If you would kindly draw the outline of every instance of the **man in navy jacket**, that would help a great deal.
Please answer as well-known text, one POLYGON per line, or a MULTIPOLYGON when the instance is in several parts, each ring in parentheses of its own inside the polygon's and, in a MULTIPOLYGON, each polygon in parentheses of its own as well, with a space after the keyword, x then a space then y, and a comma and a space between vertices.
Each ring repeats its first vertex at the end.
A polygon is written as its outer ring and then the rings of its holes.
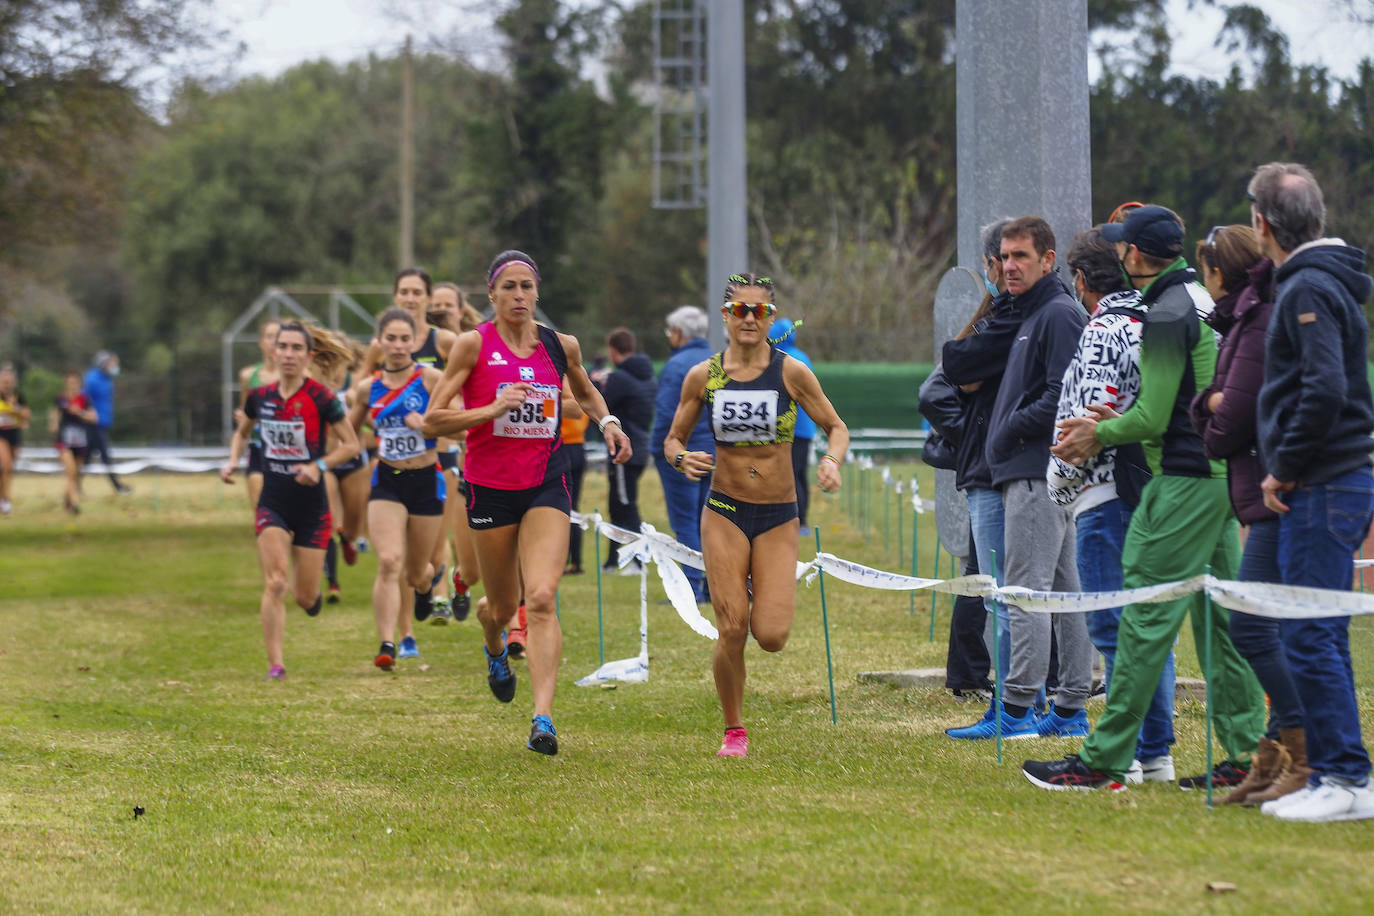
MULTIPOLYGON (((1365 269, 1365 253, 1337 239, 1323 238, 1325 209, 1321 190, 1308 170, 1297 164, 1271 163, 1258 168, 1248 187, 1253 224, 1262 252, 1276 264, 1276 300, 1266 339, 1265 378, 1257 405, 1258 443, 1267 475, 1261 485, 1266 506, 1280 514, 1279 562, 1284 584, 1346 590, 1352 587, 1354 553, 1366 537, 1374 511, 1374 478, 1369 454, 1374 450, 1374 405, 1367 377, 1367 326, 1362 307, 1374 285, 1365 269)), ((1290 668, 1304 708, 1308 764, 1314 772, 1307 788, 1264 804, 1260 810, 1282 819, 1314 822, 1374 818, 1374 789, 1369 785, 1370 759, 1363 743, 1351 668, 1348 633, 1349 617, 1283 619, 1280 628, 1290 668)))
POLYGON ((119 357, 115 354, 101 349, 93 358, 92 365, 83 378, 83 393, 97 412, 97 422, 88 428, 89 447, 87 460, 98 456, 108 469, 108 476, 116 493, 128 493, 130 488, 120 482, 113 470, 113 463, 109 450, 109 430, 113 423, 114 407, 114 378, 120 372, 119 357))

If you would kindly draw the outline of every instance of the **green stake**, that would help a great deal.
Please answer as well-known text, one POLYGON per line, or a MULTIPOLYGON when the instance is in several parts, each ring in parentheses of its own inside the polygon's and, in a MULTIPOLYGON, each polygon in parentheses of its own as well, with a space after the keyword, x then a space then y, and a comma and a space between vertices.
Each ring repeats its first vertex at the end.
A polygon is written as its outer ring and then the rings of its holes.
POLYGON ((904 546, 904 529, 902 520, 903 506, 902 492, 900 483, 898 483, 897 498, 897 515, 896 526, 898 538, 898 558, 902 557, 905 553, 904 546))
POLYGON ((593 526, 593 537, 595 549, 597 597, 597 611, 599 658, 599 666, 605 664, 603 613, 603 594, 600 543, 600 532, 593 526))
POLYGON ((883 495, 884 537, 884 556, 890 550, 890 515, 891 495, 887 486, 885 484, 882 489, 883 495))
MULTIPOLYGON (((913 578, 918 577, 918 524, 920 514, 913 509, 913 514, 911 562, 911 574, 913 578)), ((909 592, 909 616, 914 617, 914 605, 915 591, 909 592)))
MULTIPOLYGON (((1206 734, 1206 804, 1210 810, 1213 805, 1213 761, 1212 746, 1213 724, 1211 696, 1212 680, 1211 669, 1213 632, 1215 628, 1212 624, 1210 594, 1204 590, 1203 598, 1204 604, 1203 624, 1205 632, 1203 667, 1206 734)), ((1205 567, 1206 574, 1211 576, 1211 564, 1205 567)))
MULTIPOLYGON (((934 565, 932 577, 938 580, 939 576, 941 553, 941 542, 937 531, 937 536, 935 548, 934 565)), ((931 594, 930 637, 930 641, 933 641, 934 633, 934 624, 936 605, 938 593, 932 589, 931 594)), ((953 560, 951 556, 951 565, 953 560)))
MULTIPOLYGON (((1000 639, 997 622, 997 615, 1001 602, 994 602, 992 611, 993 617, 993 653, 994 691, 993 704, 997 760, 1000 766, 1003 762, 1003 740, 1001 715, 1002 711, 1002 675, 998 661, 1000 657, 1000 639)), ((994 583, 998 581, 997 566, 997 551, 989 550, 992 569, 991 573, 994 583)))
MULTIPOLYGON (((824 573, 818 569, 818 577, 820 585, 820 590, 826 651, 827 667, 832 717, 832 724, 837 724, 837 718, 830 639, 828 627, 828 615, 824 583, 824 573)), ((817 556, 821 551, 821 539, 820 526, 814 526, 813 531, 815 538, 817 556)))

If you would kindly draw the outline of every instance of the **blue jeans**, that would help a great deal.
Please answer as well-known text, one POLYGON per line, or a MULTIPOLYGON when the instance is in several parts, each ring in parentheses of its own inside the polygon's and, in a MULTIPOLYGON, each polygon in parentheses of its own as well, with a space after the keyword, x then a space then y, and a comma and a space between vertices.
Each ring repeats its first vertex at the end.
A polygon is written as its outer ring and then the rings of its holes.
MULTIPOLYGON (((1281 631, 1290 671, 1303 706, 1308 758, 1314 774, 1362 782, 1370 775, 1370 759, 1362 741, 1349 649, 1348 616, 1281 620, 1281 631)), ((1284 584, 1349 591, 1353 583, 1353 555, 1366 536, 1374 513, 1374 474, 1367 465, 1319 485, 1299 486, 1283 497, 1290 511, 1279 518, 1278 560, 1284 584)))
MULTIPOLYGON (((1081 589, 1085 592, 1114 591, 1123 588, 1122 551, 1133 512, 1122 499, 1117 498, 1084 511, 1077 516, 1077 559, 1081 589)), ((1136 758, 1146 759, 1167 755, 1175 739, 1173 726, 1175 681, 1175 655, 1170 652, 1140 728, 1136 758)), ((1087 612, 1087 622, 1090 640, 1104 658, 1104 683, 1109 690, 1115 659, 1122 607, 1087 612)))
MULTIPOLYGON (((1281 729, 1303 728, 1303 706, 1288 666, 1281 636, 1281 620, 1232 610, 1229 622, 1229 633, 1236 650, 1251 666, 1270 700, 1269 719, 1266 736, 1277 741, 1281 729)), ((1254 523, 1249 527, 1239 574, 1240 581, 1282 583, 1278 560, 1280 523, 1276 518, 1254 523)))
MULTIPOLYGON (((661 481, 670 526, 676 539, 685 546, 701 551, 700 525, 701 513, 710 489, 710 475, 696 481, 690 481, 685 475, 674 469, 662 454, 655 454, 655 462, 661 481)), ((684 565, 683 570, 692 586, 697 600, 703 603, 707 598, 704 572, 684 565)))
MULTIPOLYGON (((970 488, 966 490, 969 506, 973 545, 979 568, 984 574, 991 574, 994 567, 993 553, 996 553, 996 579, 999 585, 1004 584, 1004 529, 1005 517, 1001 491, 994 489, 970 488)), ((996 658, 998 684, 1004 683, 1010 663, 1011 641, 1008 607, 989 600, 984 602, 989 614, 995 614, 997 642, 997 653, 994 649, 990 626, 984 633, 989 656, 996 658)))

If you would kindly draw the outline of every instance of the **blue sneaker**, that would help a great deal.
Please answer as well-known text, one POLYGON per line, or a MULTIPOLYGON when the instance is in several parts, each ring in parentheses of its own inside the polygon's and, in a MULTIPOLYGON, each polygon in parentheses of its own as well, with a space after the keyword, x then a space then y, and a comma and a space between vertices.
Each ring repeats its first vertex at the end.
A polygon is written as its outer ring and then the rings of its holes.
POLYGON ((1090 729, 1085 710, 1077 710, 1067 717, 1060 716, 1052 703, 1049 709, 1037 722, 1037 732, 1039 737, 1071 738, 1080 738, 1088 736, 1090 729))
POLYGON ((398 658, 416 658, 420 657, 420 653, 416 641, 413 636, 406 636, 400 643, 398 654, 398 658))
POLYGON ((551 756, 557 754, 558 746, 556 729, 548 716, 538 715, 533 718, 531 732, 527 747, 531 750, 551 756))
MULTIPOLYGON (((1002 736, 1004 740, 1038 737, 1037 719, 1030 711, 1023 717, 1019 719, 1000 711, 1002 736)), ((954 740, 988 740, 996 737, 996 723, 993 717, 995 703, 976 724, 967 727, 946 730, 946 734, 954 740)))
POLYGON ((499 656, 494 656, 483 646, 484 654, 487 660, 489 671, 488 680, 490 688, 493 694, 500 702, 507 703, 513 699, 516 689, 516 677, 509 666, 508 653, 503 649, 499 656))

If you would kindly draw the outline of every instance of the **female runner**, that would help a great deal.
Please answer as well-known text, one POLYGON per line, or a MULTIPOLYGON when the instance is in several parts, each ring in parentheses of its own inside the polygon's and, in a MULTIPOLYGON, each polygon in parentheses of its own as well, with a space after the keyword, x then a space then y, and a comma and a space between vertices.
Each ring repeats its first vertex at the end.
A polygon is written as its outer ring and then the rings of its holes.
POLYGON ((494 318, 460 337, 424 422, 425 435, 452 435, 468 430, 465 476, 469 485, 468 516, 486 586, 486 602, 479 604, 478 619, 482 623, 489 687, 501 703, 514 698, 516 684, 501 633, 516 610, 523 585, 529 627, 528 656, 535 712, 527 747, 542 754, 557 754, 558 742, 551 716, 562 638, 554 607, 556 591, 567 554, 570 500, 566 484, 567 460, 559 446, 559 404, 565 375, 580 406, 601 426, 612 460, 622 463, 630 458, 630 443, 583 369, 579 341, 534 323, 539 277, 533 258, 517 250, 498 254, 488 271, 489 294, 494 310, 494 318), (461 392, 463 408, 448 405, 461 392))
MULTIPOLYGON (((277 333, 281 323, 278 318, 269 318, 260 325, 258 338, 261 360, 257 363, 243 368, 239 373, 240 403, 235 415, 236 424, 243 419, 242 411, 249 395, 254 389, 275 383, 279 378, 275 364, 274 350, 277 333)), ((264 478, 263 469, 262 442, 258 430, 255 426, 249 444, 248 463, 246 472, 247 492, 251 507, 255 510, 262 491, 264 478)))
POLYGON ((408 587, 427 590, 435 573, 430 558, 444 513, 445 485, 436 460, 435 440, 421 435, 422 416, 430 401, 430 393, 443 376, 437 369, 417 365, 412 357, 416 335, 416 322, 406 311, 392 307, 378 318, 376 339, 384 351, 383 368, 355 385, 349 421, 357 429, 369 418, 377 435, 379 463, 372 477, 372 490, 368 507, 368 525, 372 544, 379 561, 373 592, 374 613, 381 644, 373 664, 384 670, 392 670, 398 654, 395 636, 402 595, 401 571, 404 565, 408 587))
POLYGON ((260 611, 271 679, 285 679, 283 644, 288 562, 295 568, 290 587, 297 603, 312 617, 319 613, 322 603, 319 587, 325 552, 333 528, 322 478, 330 469, 359 454, 357 438, 333 392, 306 374, 316 350, 328 358, 347 359, 348 349, 321 328, 318 341, 300 321, 284 321, 278 330, 274 351, 280 381, 251 391, 244 408, 245 415, 232 438, 229 459, 220 472, 222 480, 231 484, 241 453, 255 425, 261 428, 264 453, 264 482, 255 517, 259 558, 265 582, 260 611), (339 445, 325 454, 326 431, 333 430, 339 445))
POLYGON ((55 444, 63 466, 65 479, 64 508, 73 515, 80 514, 80 475, 88 454, 88 426, 97 422, 97 414, 89 400, 82 392, 82 378, 76 371, 68 371, 64 376, 64 392, 57 397, 49 418, 49 428, 55 437, 55 444))
POLYGON ((31 412, 17 386, 17 376, 13 366, 7 363, 0 365, 0 515, 8 515, 12 511, 11 490, 16 464, 22 439, 22 430, 28 427, 31 417, 31 412))
POLYGON ((775 310, 772 280, 750 274, 730 276, 722 309, 727 335, 726 349, 692 368, 684 379, 681 398, 664 445, 664 456, 692 481, 714 471, 701 526, 707 582, 719 632, 712 667, 727 729, 718 756, 744 757, 749 745, 742 714, 745 677, 744 646, 750 633, 765 652, 779 652, 790 635, 794 613, 799 527, 791 447, 798 403, 825 433, 830 449, 817 466, 820 489, 832 493, 840 488, 840 465, 848 448, 849 432, 808 367, 769 344, 768 333, 775 310), (718 455, 686 450, 685 444, 706 405, 718 455))

